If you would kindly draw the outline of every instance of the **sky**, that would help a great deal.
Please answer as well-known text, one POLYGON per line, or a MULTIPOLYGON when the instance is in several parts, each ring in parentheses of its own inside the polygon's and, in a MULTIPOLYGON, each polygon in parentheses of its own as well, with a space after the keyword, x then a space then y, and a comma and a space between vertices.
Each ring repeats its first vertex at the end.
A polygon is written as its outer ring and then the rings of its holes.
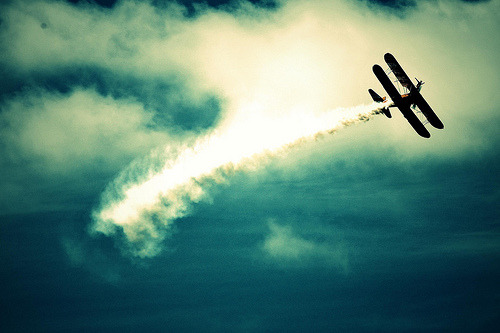
POLYGON ((332 332, 494 331, 500 324, 500 237, 499 180, 500 38, 500 4, 496 1, 430 0, 193 1, 186 0, 116 1, 9 0, 0 2, 0 212, 0 331, 5 332, 113 331, 178 332, 332 332), (387 68, 383 56, 388 51, 396 57, 410 77, 425 81, 422 93, 446 127, 437 130, 427 123, 431 138, 420 138, 395 108, 391 120, 372 111, 376 109, 367 89, 386 95, 371 69, 375 63, 387 68))

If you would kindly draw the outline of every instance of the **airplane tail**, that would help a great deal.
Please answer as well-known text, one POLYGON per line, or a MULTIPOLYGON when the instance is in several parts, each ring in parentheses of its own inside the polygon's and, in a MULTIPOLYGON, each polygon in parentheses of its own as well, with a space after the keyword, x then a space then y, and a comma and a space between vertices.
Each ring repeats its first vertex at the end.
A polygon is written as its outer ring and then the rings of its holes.
POLYGON ((377 110, 382 113, 388 118, 392 118, 392 116, 388 107, 384 107, 377 110))
MULTIPOLYGON (((386 98, 384 97, 379 96, 374 90, 370 89, 368 90, 373 100, 378 103, 382 103, 386 101, 386 98)), ((379 111, 385 115, 386 117, 390 118, 392 117, 388 107, 383 107, 377 110, 379 111)))
POLYGON ((374 90, 370 89, 368 90, 371 96, 374 101, 380 103, 385 101, 385 98, 383 98, 377 94, 374 90))

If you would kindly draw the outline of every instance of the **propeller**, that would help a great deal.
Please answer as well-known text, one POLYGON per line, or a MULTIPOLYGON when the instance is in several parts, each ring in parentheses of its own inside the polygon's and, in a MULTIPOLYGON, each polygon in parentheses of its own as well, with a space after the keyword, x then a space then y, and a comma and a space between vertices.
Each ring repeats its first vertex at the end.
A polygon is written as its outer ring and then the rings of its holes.
POLYGON ((419 79, 415 77, 416 81, 417 81, 417 85, 416 87, 419 92, 421 87, 424 83, 423 81, 417 80, 419 79))

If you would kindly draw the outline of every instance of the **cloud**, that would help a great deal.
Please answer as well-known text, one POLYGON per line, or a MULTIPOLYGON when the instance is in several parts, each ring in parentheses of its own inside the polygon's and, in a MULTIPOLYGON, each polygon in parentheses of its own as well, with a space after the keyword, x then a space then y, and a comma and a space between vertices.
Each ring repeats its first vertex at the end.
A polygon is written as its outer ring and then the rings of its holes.
MULTIPOLYGON (((432 130, 432 140, 425 141, 415 135, 399 113, 392 119, 378 119, 361 129, 352 129, 348 140, 370 142, 373 149, 393 151, 403 159, 427 156, 454 156, 491 149, 497 140, 494 134, 499 97, 495 90, 499 83, 497 56, 500 46, 496 35, 499 27, 496 1, 474 5, 447 1, 421 2, 403 17, 373 10, 362 3, 342 1, 288 1, 272 12, 246 4, 230 12, 206 8, 195 17, 185 18, 182 6, 171 4, 158 8, 144 2, 122 1, 109 8, 41 0, 34 2, 15 1, 2 6, 0 37, 0 66, 15 83, 3 85, 1 104, 2 135, 6 154, 3 167, 13 173, 13 161, 26 160, 38 165, 37 172, 51 174, 72 174, 75 179, 83 169, 96 177, 102 168, 115 173, 136 157, 147 156, 144 162, 136 162, 108 186, 97 209, 104 209, 114 195, 120 200, 138 182, 152 178, 152 172, 160 170, 162 162, 170 166, 210 138, 225 138, 216 134, 239 131, 246 134, 245 144, 260 139, 269 126, 280 136, 296 126, 300 129, 311 119, 320 119, 329 111, 371 102, 366 88, 382 89, 370 70, 373 63, 380 63, 385 52, 392 51, 410 74, 425 80, 424 95, 445 123, 446 130, 432 130), (59 73, 64 73, 65 83, 54 85, 59 73), (165 152, 163 157, 155 158, 159 151, 165 152), (157 149, 150 157, 146 151, 157 149), (81 73, 84 79, 72 78, 81 73)), ((145 224, 127 227, 125 234, 136 240, 155 239, 145 247, 156 253, 156 246, 163 242, 174 219, 188 214, 190 202, 207 198, 199 179, 188 178, 179 188, 155 198, 155 216, 136 214, 145 224)), ((97 230, 112 235, 121 235, 115 227, 98 222, 97 230)), ((239 151, 226 139, 230 152, 239 151)), ((17 183, 8 185, 15 190, 22 187, 17 183)))
MULTIPOLYGON (((365 54, 379 54, 381 59, 387 48, 394 48, 396 53, 407 57, 409 67, 426 68, 424 61, 445 61, 453 64, 458 60, 435 56, 437 52, 425 52, 423 45, 441 46, 442 39, 453 36, 456 40, 455 31, 447 24, 458 19, 465 22, 464 34, 459 37, 460 41, 481 42, 465 32, 479 23, 471 17, 476 11, 462 5, 458 11, 445 2, 436 7, 424 6, 404 20, 398 17, 381 17, 362 8, 355 9, 345 2, 330 3, 315 1, 306 3, 291 2, 272 15, 262 15, 253 9, 232 14, 208 11, 183 28, 175 38, 192 41, 189 50, 179 46, 175 51, 165 49, 164 53, 173 52, 191 66, 189 78, 196 84, 201 84, 224 97, 226 113, 214 133, 221 134, 201 139, 194 149, 188 148, 179 160, 169 160, 164 170, 146 181, 123 185, 119 199, 105 203, 95 216, 97 229, 110 234, 109 229, 122 228, 129 241, 141 244, 148 250, 140 255, 156 254, 158 244, 162 242, 165 234, 161 229, 162 225, 169 227, 176 218, 185 216, 189 209, 191 198, 196 202, 204 191, 197 178, 212 174, 213 170, 230 162, 238 164, 240 159, 232 159, 235 152, 240 156, 250 156, 254 153, 275 147, 273 132, 278 138, 292 128, 297 139, 309 120, 322 117, 332 105, 345 105, 367 99, 366 88, 359 89, 360 83, 377 82, 369 69, 376 60, 365 54), (440 26, 443 36, 436 36, 424 27, 424 33, 411 28, 421 22, 440 26), (262 140, 260 147, 244 153, 257 140, 262 140), (160 217, 149 218, 151 212, 160 217), (413 36, 411 42, 407 41, 409 35, 413 36), (235 132, 240 136, 226 135, 235 132), (403 30, 403 35, 394 33, 403 30), (153 243, 155 251, 149 248, 153 243), (210 159, 200 157, 207 155, 210 159)), ((452 129, 447 137, 427 143, 417 136, 404 136, 405 145, 401 145, 402 134, 412 131, 400 116, 399 122, 395 121, 381 132, 373 135, 374 141, 386 147, 392 147, 402 155, 420 157, 423 151, 427 154, 461 154, 464 150, 489 149, 492 143, 485 139, 482 132, 451 123, 452 129), (453 129, 454 125, 462 130, 453 129)), ((488 103, 475 101, 474 106, 483 109, 480 118, 487 121, 491 114, 488 103)), ((163 49, 168 42, 156 41, 157 49, 163 49)), ((448 79, 443 85, 442 93, 447 94, 448 79)), ((441 114, 446 122, 448 104, 441 114)), ((498 79, 488 73, 488 81, 493 82, 498 79)), ((456 109, 463 113, 463 102, 456 109)), ((480 88, 491 89, 489 85, 482 84, 480 88)), ((438 108, 443 104, 430 102, 438 108)), ((282 140, 281 145, 291 141, 282 140)), ((445 49, 440 52, 452 52, 445 49)))
POLYGON ((2 127, 1 137, 7 148, 6 153, 11 156, 16 155, 20 158, 37 158, 42 160, 40 165, 50 171, 59 170, 71 171, 89 167, 104 168, 126 162, 126 157, 131 158, 169 139, 168 134, 151 129, 153 114, 147 111, 138 103, 128 100, 115 100, 110 97, 104 97, 91 90, 75 90, 70 95, 47 94, 20 96, 5 103, 0 116, 2 127))
MULTIPOLYGON (((277 12, 269 12, 249 5, 230 13, 207 9, 194 19, 187 19, 181 14, 183 9, 172 4, 166 9, 158 10, 146 3, 123 1, 111 9, 39 1, 28 6, 22 2, 6 7, 4 19, 2 63, 18 73, 42 72, 70 66, 98 66, 111 72, 150 80, 161 77, 180 77, 185 82, 186 100, 201 99, 207 93, 213 93, 223 100, 226 119, 248 104, 257 101, 266 106, 266 113, 286 114, 291 109, 327 110, 334 107, 358 105, 370 101, 365 88, 382 89, 370 70, 373 63, 382 62, 382 55, 387 51, 393 52, 409 72, 427 80, 424 95, 447 124, 448 135, 432 147, 439 153, 488 145, 477 129, 466 124, 494 116, 498 101, 494 89, 499 83, 496 56, 500 47, 493 36, 498 29, 495 3, 469 4, 444 1, 422 2, 403 19, 380 12, 373 12, 362 4, 339 1, 334 2, 320 1, 292 1, 284 3, 277 12), (474 59, 482 59, 479 67, 474 59), (465 130, 468 136, 465 140, 462 134, 465 130)), ((397 115, 395 120, 384 122, 384 139, 396 147, 405 131, 402 117, 397 115)), ((158 95, 150 95, 149 100, 156 99, 158 95)))
POLYGON ((71 265, 75 267, 79 267, 83 268, 102 279, 111 284, 115 284, 120 281, 121 277, 117 262, 108 257, 94 244, 73 237, 63 236, 61 239, 61 245, 71 265))
POLYGON ((146 44, 166 33, 168 28, 162 18, 177 16, 181 14, 172 6, 172 10, 155 13, 154 7, 129 1, 123 1, 112 9, 105 9, 95 6, 74 6, 65 2, 40 0, 31 2, 17 1, 6 7, 2 15, 3 21, 2 41, 4 52, 1 58, 3 62, 12 66, 19 72, 37 71, 70 65, 81 64, 98 65, 117 70, 131 71, 138 70, 151 74, 151 66, 146 65, 147 55, 141 53, 141 44, 146 44))
POLYGON ((335 243, 331 245, 331 242, 314 240, 314 235, 309 235, 310 238, 304 237, 299 234, 295 233, 291 226, 283 225, 278 224, 274 219, 269 219, 268 222, 269 231, 263 243, 261 248, 264 253, 267 260, 288 267, 307 267, 313 265, 320 265, 333 266, 339 268, 342 272, 347 272, 349 267, 348 252, 341 241, 334 239, 335 243))
POLYGON ((98 188, 105 186, 102 182, 135 159, 149 155, 153 149, 163 147, 166 142, 182 140, 179 133, 167 133, 162 126, 156 126, 155 113, 134 100, 126 98, 116 99, 110 96, 104 97, 92 89, 76 88, 68 93, 48 92, 44 90, 35 90, 19 94, 0 105, 0 136, 2 153, 0 157, 0 166, 4 175, 0 181, 2 189, 0 204, 4 214, 49 210, 72 209, 93 200, 88 197, 97 195, 98 188))

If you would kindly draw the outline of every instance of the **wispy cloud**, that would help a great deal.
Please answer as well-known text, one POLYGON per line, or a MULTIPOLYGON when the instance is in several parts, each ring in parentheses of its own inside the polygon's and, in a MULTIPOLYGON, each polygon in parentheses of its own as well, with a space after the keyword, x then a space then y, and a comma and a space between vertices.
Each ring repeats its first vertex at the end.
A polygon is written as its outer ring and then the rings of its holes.
POLYGON ((305 267, 313 265, 320 265, 333 266, 338 268, 343 272, 347 272, 349 268, 348 251, 338 236, 335 243, 315 240, 314 238, 307 238, 295 232, 291 226, 279 224, 276 220, 270 219, 268 222, 269 232, 266 236, 261 248, 264 253, 266 259, 284 266, 292 266, 305 267))
POLYGON ((99 248, 80 239, 64 236, 61 240, 61 245, 69 261, 70 265, 83 268, 102 279, 111 284, 115 284, 119 282, 121 278, 120 271, 116 262, 113 261, 104 254, 99 248))

